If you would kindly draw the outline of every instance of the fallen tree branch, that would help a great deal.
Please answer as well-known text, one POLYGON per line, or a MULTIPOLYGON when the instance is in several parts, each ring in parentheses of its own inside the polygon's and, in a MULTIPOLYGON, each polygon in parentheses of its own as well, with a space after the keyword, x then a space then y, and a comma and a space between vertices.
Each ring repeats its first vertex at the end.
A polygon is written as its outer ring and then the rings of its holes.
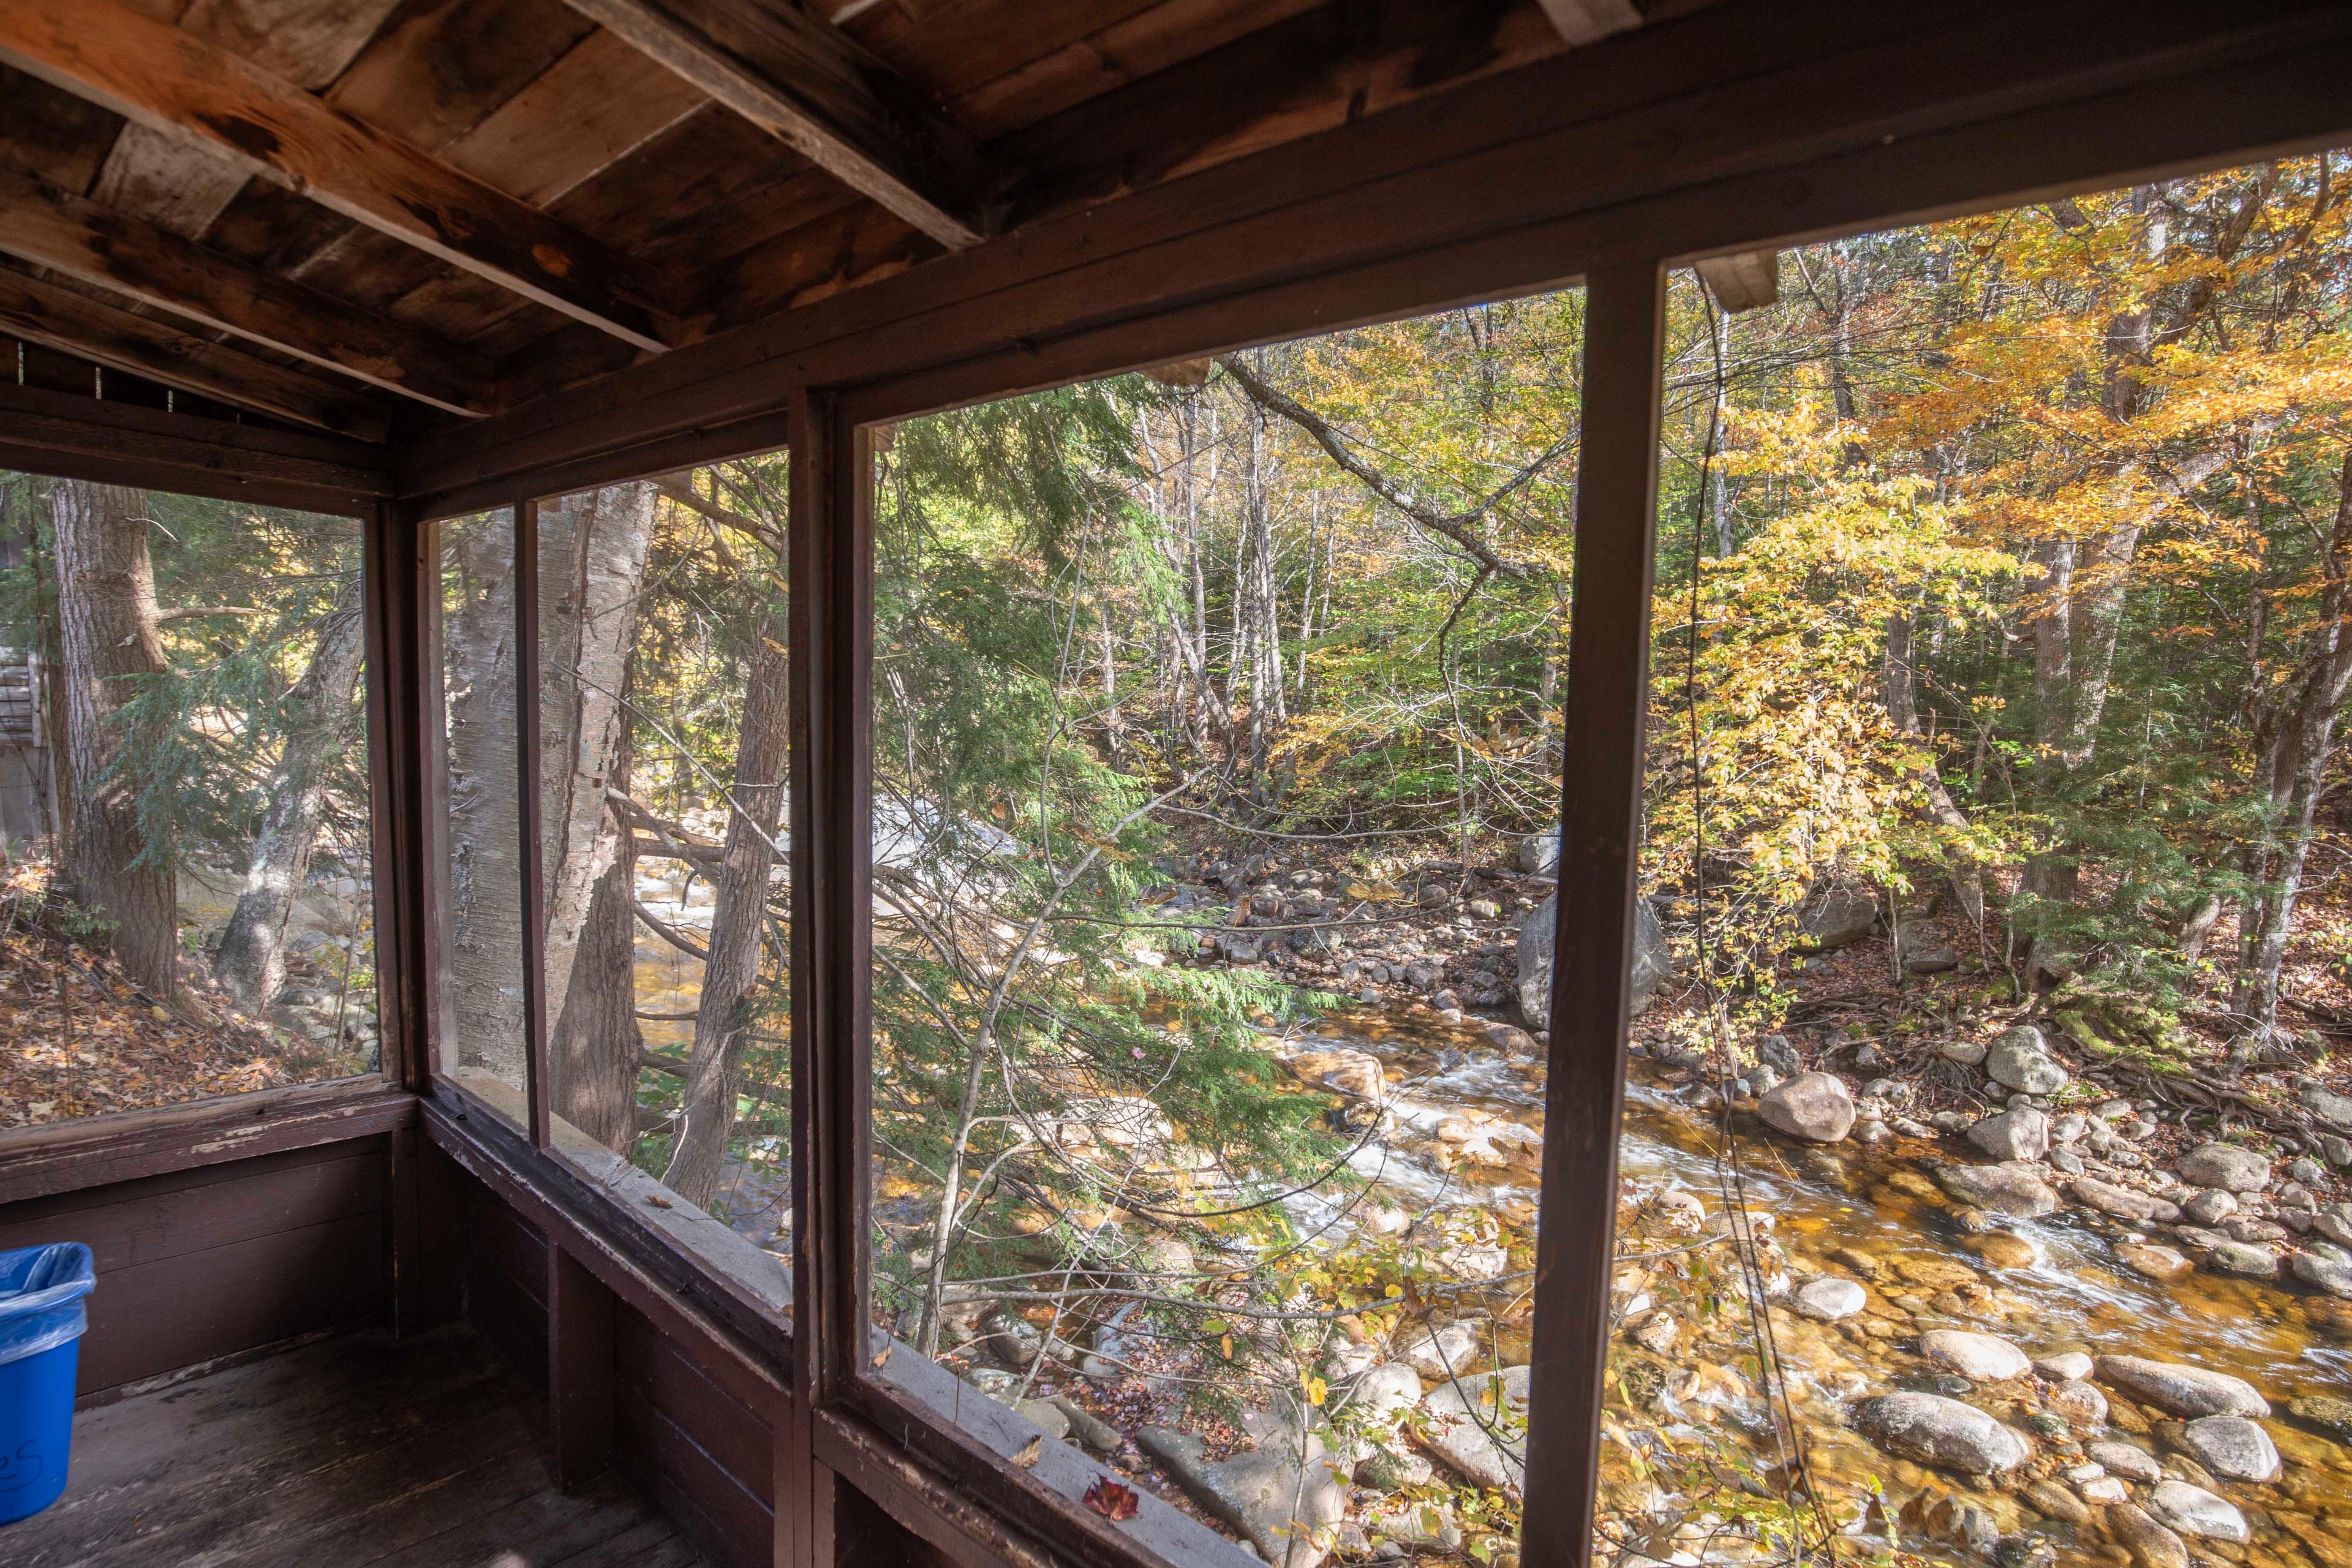
POLYGON ((708 962, 709 955, 707 948, 694 941, 652 914, 641 900, 632 898, 631 904, 635 915, 648 929, 677 949, 698 959, 708 962))

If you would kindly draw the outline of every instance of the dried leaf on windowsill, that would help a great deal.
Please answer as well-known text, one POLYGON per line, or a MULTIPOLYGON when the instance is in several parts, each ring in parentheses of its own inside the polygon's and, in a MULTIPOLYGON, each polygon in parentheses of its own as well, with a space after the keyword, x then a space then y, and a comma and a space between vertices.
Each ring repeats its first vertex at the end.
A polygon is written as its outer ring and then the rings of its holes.
POLYGON ((1032 1437, 1027 1444, 1011 1458, 1011 1461, 1014 1466, 1025 1469, 1031 1469, 1034 1468, 1042 1453, 1044 1437, 1042 1434, 1032 1437))
POLYGON ((1113 1521, 1122 1521, 1135 1517, 1139 1505, 1138 1495, 1133 1489, 1106 1475, 1097 1479, 1084 1496, 1085 1505, 1113 1521))

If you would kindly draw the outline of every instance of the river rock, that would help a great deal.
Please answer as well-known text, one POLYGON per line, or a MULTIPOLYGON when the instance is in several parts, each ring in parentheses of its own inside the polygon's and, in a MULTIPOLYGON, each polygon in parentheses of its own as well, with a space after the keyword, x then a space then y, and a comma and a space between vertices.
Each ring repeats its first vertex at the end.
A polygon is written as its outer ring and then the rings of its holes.
POLYGON ((2032 1166, 2020 1163, 1988 1166, 1941 1165, 1934 1171, 1934 1178, 1950 1196, 1964 1204, 2014 1218, 2037 1218, 2056 1211, 2060 1198, 2032 1166))
POLYGON ((2162 1524, 2181 1534, 2241 1542, 2250 1539, 2245 1518, 2232 1503, 2210 1491, 2172 1479, 2156 1484, 2148 1499, 2148 1511, 2162 1524))
POLYGON ((2127 1501, 2110 1502, 2105 1512, 2108 1531, 2126 1547, 2139 1568, 2190 1568, 2192 1558, 2179 1536, 2152 1517, 2148 1512, 2127 1501))
POLYGON ((1800 911, 1799 931, 1818 950, 1832 950, 1850 945, 1873 934, 1880 921, 1879 900, 1868 889, 1832 884, 1816 888, 1800 911))
POLYGON ((2060 1383, 2047 1396, 2048 1405, 2077 1426, 2094 1428, 2106 1424, 2110 1415, 2109 1401, 2094 1384, 2079 1381, 2060 1383))
POLYGON ((1857 1115, 1853 1097, 1842 1080, 1829 1073, 1809 1072, 1795 1077, 1761 1098, 1758 1112, 1769 1125, 1788 1135, 1820 1142, 1836 1142, 1846 1136, 1857 1115))
POLYGON ((1353 1418, 1370 1426, 1390 1426, 1405 1413, 1418 1406, 1422 1400, 1422 1377, 1415 1366, 1401 1362, 1390 1362, 1372 1367, 1360 1375, 1350 1389, 1343 1406, 1353 1418))
POLYGON ((1124 1436, 1118 1429, 1103 1421, 1071 1399, 1058 1396, 1048 1402, 1059 1410, 1066 1424, 1068 1434, 1098 1458, 1116 1455, 1124 1444, 1124 1436))
POLYGON ((2338 1298, 2352 1299, 2352 1264, 2316 1251, 2302 1251, 2292 1256, 2291 1268, 2295 1277, 2304 1282, 2338 1298))
POLYGON ((2182 1156, 2177 1165, 2182 1178, 2192 1184, 2242 1194, 2261 1192, 2269 1185, 2273 1175, 2269 1162, 2252 1151, 2221 1142, 2207 1142, 2182 1156))
POLYGON ((2253 1386, 2236 1377, 2200 1367, 2130 1356, 2100 1356, 2096 1362, 2097 1375, 2103 1381, 2144 1404, 2152 1405, 2170 1414, 2186 1417, 2222 1415, 2263 1417, 2272 1414, 2270 1405, 2253 1386))
POLYGON ((1412 1338, 1396 1352, 1397 1359, 1424 1377, 1442 1381, 1475 1369, 1482 1359, 1479 1333, 1475 1326, 1465 1321, 1439 1325, 1412 1338))
POLYGON ((2031 1358, 2011 1342, 1991 1335, 1959 1330, 1932 1330, 1921 1336, 1919 1349, 1924 1358, 1976 1382, 2001 1382, 2024 1376, 2032 1368, 2031 1358))
POLYGON ((2032 1453, 2026 1437, 1982 1411, 1954 1399, 1919 1392, 1895 1392, 1861 1401, 1853 1413, 1854 1426, 1892 1453, 1925 1464, 1975 1476, 2004 1472, 2022 1465, 2032 1453))
POLYGON ((1556 823, 1547 830, 1529 836, 1520 841, 1515 852, 1515 861, 1522 872, 1534 876, 1550 876, 1555 873, 1560 851, 1562 826, 1556 823))
POLYGON ((2040 1375, 2053 1382, 2080 1381, 2089 1378, 2095 1370, 2095 1363, 2089 1354, 2080 1352, 2062 1352, 2034 1360, 2032 1367, 2040 1375))
POLYGON ((1453 1508, 1445 1502, 1427 1502, 1410 1498, 1397 1498, 1376 1502, 1364 1510, 1361 1522, 1366 1531, 1404 1549, 1409 1553, 1452 1553, 1459 1551, 1463 1539, 1453 1508))
POLYGON ((2026 1502, 2043 1516, 2072 1525, 2080 1526, 2089 1523, 2091 1510, 2084 1501, 2065 1488, 2046 1479, 2030 1483, 2024 1493, 2026 1502))
POLYGON ((1956 1039, 1943 1042, 1937 1047, 1939 1055, 1945 1058, 1963 1066, 1973 1067, 1979 1065, 1986 1058, 1987 1047, 1983 1043, 1956 1039))
POLYGON ((1795 1308, 1802 1316, 1821 1321, 1832 1321, 1849 1317, 1862 1310, 1867 1303, 1867 1293, 1862 1286, 1851 1280, 1825 1276, 1809 1282, 1796 1292, 1794 1300, 1795 1308))
POLYGON ((1344 1049, 1307 1052, 1287 1058, 1286 1067, 1300 1080, 1372 1100, 1385 1099, 1387 1086, 1380 1060, 1365 1051, 1344 1049))
POLYGON ((1987 1051, 1984 1066, 1989 1077, 2006 1087, 2030 1094, 2051 1095, 2064 1088, 2071 1079, 2066 1069, 2050 1057, 2042 1031, 2031 1026, 2020 1026, 2008 1030, 1995 1039, 1987 1051))
POLYGON ((1979 1121, 1969 1131, 1969 1141, 1999 1162, 2033 1162, 2041 1159, 2050 1152, 2050 1121, 2044 1113, 2031 1105, 2021 1105, 1979 1121))
POLYGON ((2217 1271, 2244 1278, 2275 1279, 2280 1271, 2279 1254, 2267 1245, 2230 1240, 2211 1248, 2207 1259, 2217 1271))
POLYGON ((2334 1203, 2320 1208, 2313 1217, 2313 1228, 2325 1237, 2342 1246, 2352 1247, 2352 1204, 2334 1203))
POLYGON ((2320 1120, 2344 1131, 2352 1131, 2352 1098, 2334 1091, 2315 1081, 2306 1081, 2298 1088, 2298 1097, 2306 1109, 2320 1120))
POLYGON ((2008 1269, 2024 1268, 2035 1266, 2041 1259, 2040 1251, 2032 1241, 2012 1232, 1993 1231, 1970 1238, 1966 1245, 1994 1267, 2008 1269))
POLYGON ((2159 1461, 2146 1450, 2120 1441, 2102 1441, 2090 1444, 2087 1450, 2090 1458, 2112 1473, 2131 1480, 2151 1483, 2162 1479, 2163 1473, 2159 1461))
POLYGON ((2067 1195, 2083 1205, 2111 1215, 2138 1223, 2172 1223, 2180 1218, 2182 1210, 2170 1202, 2087 1175, 2077 1178, 2067 1185, 2067 1195))
POLYGON ((1432 1421, 1419 1435, 1422 1445, 1448 1468, 1477 1485, 1496 1488, 1517 1487, 1525 1481, 1526 1415, 1531 1369, 1524 1364, 1494 1373, 1449 1380, 1427 1396, 1422 1406, 1432 1421))
POLYGON ((2200 1226, 2218 1226, 2235 1215, 2239 1206, 2236 1195, 2224 1188, 2200 1188, 2189 1200, 2179 1205, 2181 1216, 2200 1226))
POLYGON ((2159 1282, 2171 1282, 2194 1272, 2194 1265, 2185 1255, 2171 1247, 2149 1243, 2121 1243, 2115 1248, 2117 1260, 2135 1273, 2159 1282))
POLYGON ((1317 1568, 1327 1553, 1320 1542, 1345 1516, 1350 1479, 1331 1460, 1319 1438, 1309 1436, 1302 1460, 1289 1447, 1278 1444, 1198 1468, 1199 1485, 1188 1487, 1203 1506, 1243 1532, 1266 1562, 1281 1568, 1317 1568))
POLYGON ((2352 1444, 2352 1400, 2321 1395, 2297 1397, 2287 1405, 2288 1415, 2299 1425, 2345 1444, 2352 1444))
POLYGON ((2281 1458, 2267 1432, 2258 1424, 2241 1415, 2212 1415, 2188 1422, 2179 1434, 2179 1447, 2212 1474, 2229 1479, 2252 1483, 2268 1482, 2279 1473, 2281 1458))
MULTIPOLYGON (((1549 1026, 1559 907, 1556 890, 1522 917, 1517 940, 1517 994, 1521 1010, 1532 1029, 1546 1030, 1549 1026)), ((1634 951, 1632 975, 1631 1011, 1636 1017, 1645 1011, 1660 987, 1673 973, 1673 962, 1662 925, 1646 898, 1634 900, 1634 951)))

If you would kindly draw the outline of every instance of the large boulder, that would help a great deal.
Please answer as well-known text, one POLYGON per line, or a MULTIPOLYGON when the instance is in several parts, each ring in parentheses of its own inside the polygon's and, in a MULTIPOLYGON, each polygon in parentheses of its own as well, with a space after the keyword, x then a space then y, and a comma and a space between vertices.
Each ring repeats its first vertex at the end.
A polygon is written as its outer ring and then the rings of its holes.
POLYGON ((2014 1469, 2031 1458, 2032 1445, 2023 1436, 1985 1412, 1954 1399, 1919 1392, 1895 1392, 1863 1400, 1853 1410, 1854 1426, 1882 1447, 1916 1462, 1970 1475, 1989 1475, 2014 1469))
POLYGON ((2342 1130, 2352 1130, 2352 1098, 2338 1093, 2315 1081, 2307 1080, 2298 1089, 2298 1095, 2305 1108, 2320 1120, 2342 1130))
POLYGON ((2066 1069, 2050 1056, 2042 1031, 2030 1026, 2019 1026, 2004 1032, 1990 1046, 1983 1064, 1989 1077, 2009 1088, 2030 1094, 2051 1095, 2064 1088, 2071 1079, 2066 1069))
POLYGON ((2243 1194, 2261 1192, 2269 1185, 2273 1175, 2270 1162, 2252 1151, 2222 1142, 2208 1142, 2189 1151, 2177 1163, 2181 1179, 2193 1185, 2243 1194))
POLYGON ((2078 1204, 2112 1216, 2139 1223, 2176 1223, 2181 1216, 2181 1210, 2170 1202, 2090 1176, 2074 1178, 2065 1191, 2078 1204))
POLYGON ((1967 1135, 1969 1142, 1999 1162, 2032 1162, 2040 1160, 2051 1151, 2050 1118, 2033 1106, 2021 1104, 1975 1123, 1967 1135))
POLYGON ((1306 1052, 1287 1059, 1285 1065, 1300 1080, 1365 1099, 1377 1100, 1385 1098, 1387 1086, 1380 1059, 1353 1048, 1306 1052))
POLYGON ((2023 1219, 2037 1218, 2056 1211, 2060 1198, 2032 1165, 2011 1163, 1987 1166, 1939 1165, 1933 1177, 1949 1196, 1963 1204, 2011 1218, 2023 1219))
POLYGON ((1515 855, 1517 865, 1521 871, 1531 876, 1555 877, 1560 851, 1562 826, 1556 824, 1548 830, 1529 836, 1520 841, 1515 855))
POLYGON ((2099 1379, 2142 1403, 2154 1405, 2172 1415, 2189 1418, 2221 1414, 2261 1418, 2272 1414, 2269 1404, 2252 1385, 2234 1376, 2188 1364, 2159 1362, 2141 1357, 2111 1355, 2096 1358, 2099 1379))
POLYGON ((1856 1108, 1851 1093, 1841 1079, 1831 1074, 1808 1071, 1777 1086, 1761 1097, 1758 1113, 1770 1126, 1787 1135, 1816 1142, 1835 1142, 1845 1137, 1855 1121, 1856 1108))
POLYGON ((1152 1426, 1137 1433, 1137 1444, 1170 1472, 1201 1506, 1245 1537, 1264 1561, 1279 1568, 1319 1568, 1335 1528, 1345 1515, 1350 1480, 1315 1436, 1306 1438, 1303 1452, 1294 1442, 1278 1440, 1219 1462, 1204 1463, 1201 1438, 1152 1426))
MULTIPOLYGON (((1559 895, 1555 891, 1532 909, 1521 921, 1517 943, 1517 993, 1521 1009, 1532 1029, 1549 1028, 1559 895)), ((1673 973, 1673 963, 1662 924, 1647 899, 1634 900, 1631 1011, 1636 1016, 1645 1011, 1660 987, 1673 973)))
POLYGON ((1425 1398, 1422 1410, 1432 1419, 1418 1436, 1423 1447, 1449 1468, 1477 1485, 1499 1489, 1522 1486, 1526 1477, 1526 1433, 1531 1368, 1522 1365, 1494 1373, 1448 1380, 1425 1398))
POLYGON ((1818 887, 1809 895, 1799 914, 1800 932, 1815 950, 1830 950, 1843 947, 1870 936, 1879 924, 1880 904, 1874 894, 1866 889, 1832 884, 1818 887))

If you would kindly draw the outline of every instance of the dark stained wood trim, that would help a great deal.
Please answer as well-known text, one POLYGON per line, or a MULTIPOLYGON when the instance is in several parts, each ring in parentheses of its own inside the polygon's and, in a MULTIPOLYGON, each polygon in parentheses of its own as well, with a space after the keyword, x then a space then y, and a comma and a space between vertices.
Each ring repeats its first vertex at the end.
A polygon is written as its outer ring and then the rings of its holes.
POLYGON ((615 250, 398 139, 343 114, 292 83, 215 44, 111 0, 15 0, 0 9, 0 61, 287 186, 338 213, 643 348, 659 350, 667 343, 663 316, 672 305, 672 282, 615 250))
POLYGON ((568 4, 809 159, 813 163, 951 249, 977 244, 991 226, 985 205, 991 178, 979 143, 845 33, 799 10, 745 0, 565 0, 568 4))
POLYGON ((545 952, 546 927, 542 828, 540 563, 537 501, 523 500, 514 502, 512 530, 515 636, 518 820, 520 839, 517 862, 520 878, 525 1046, 525 1129, 531 1144, 543 1150, 552 1143, 551 1075, 546 1054, 550 1022, 546 1016, 545 952))
POLYGON ((370 1076, 283 1089, 0 1132, 0 1205, 294 1150, 365 1138, 416 1123, 418 1099, 370 1076))
POLYGON ((716 1382, 756 1393, 762 1416, 781 1425, 787 1414, 792 1330, 749 1292, 658 1236, 552 1152, 533 1148, 502 1115, 444 1079, 420 1102, 421 1126, 427 1142, 556 1244, 566 1247, 620 1300, 645 1315, 716 1382))
POLYGON ((430 1044, 425 973, 433 952, 429 862, 431 784, 439 671, 428 664, 431 625, 439 593, 436 564, 427 553, 432 533, 404 506, 383 503, 375 508, 363 534, 367 607, 366 690, 371 795, 371 853, 378 956, 377 1008, 382 1074, 388 1082, 421 1093, 430 1079, 430 1044))
POLYGON ((131 404, 0 383, 0 441, 26 458, 13 466, 59 473, 68 461, 144 476, 121 481, 234 500, 251 500, 344 515, 365 515, 393 487, 387 449, 381 447, 177 414, 131 404))
POLYGON ((157 381, 184 392, 291 420, 366 443, 382 441, 391 426, 388 414, 375 399, 215 342, 187 328, 123 310, 9 268, 0 268, 0 328, 29 342, 157 381))
POLYGON ((2113 0, 1933 12, 1840 0, 1798 11, 1736 0, 1013 235, 418 444, 403 472, 436 509, 548 466, 738 420, 781 404, 793 384, 901 384, 857 409, 877 417, 1454 302, 1555 285, 1617 256, 1699 255, 1921 218, 2169 168, 2196 167, 2352 137, 2352 109, 2339 85, 2352 70, 2352 16, 2307 3, 2244 10, 2176 0, 2126 7, 2113 0))
POLYGON ((110 291, 237 335, 373 385, 454 413, 478 415, 493 411, 495 365, 488 357, 106 207, 26 174, 0 169, 0 250, 110 291))
POLYGON ((549 1338, 549 1412, 558 1483, 567 1492, 577 1491, 611 1467, 614 1443, 615 1389, 615 1296, 564 1247, 550 1247, 548 1285, 549 1338))
POLYGON ((1577 737, 1578 763, 1564 773, 1558 931, 1537 1257, 1528 1474, 1544 1480, 1526 1489, 1521 1559, 1531 1568, 1575 1568, 1591 1561, 1612 1270, 1620 1121, 1623 1098, 1641 809, 1663 363, 1664 268, 1653 261, 1612 268, 1589 278, 1569 667, 1562 732, 1577 737))

